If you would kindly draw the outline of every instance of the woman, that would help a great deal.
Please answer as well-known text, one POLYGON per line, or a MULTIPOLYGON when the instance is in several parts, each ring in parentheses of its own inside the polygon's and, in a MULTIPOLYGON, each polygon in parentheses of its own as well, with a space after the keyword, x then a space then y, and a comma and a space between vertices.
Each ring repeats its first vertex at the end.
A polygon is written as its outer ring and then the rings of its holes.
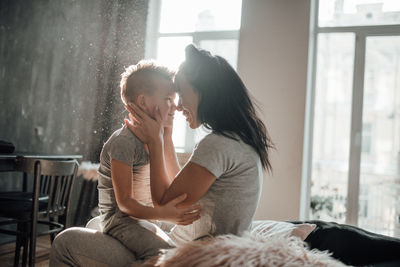
MULTIPOLYGON (((188 206, 199 201, 203 211, 200 219, 190 226, 176 226, 169 235, 176 245, 205 236, 230 233, 239 234, 249 229, 254 214, 260 197, 262 178, 262 168, 271 169, 268 153, 272 145, 264 125, 256 115, 254 107, 246 89, 239 77, 225 59, 197 49, 190 45, 186 49, 186 60, 182 65, 176 77, 176 83, 180 96, 180 104, 178 108, 186 116, 191 128, 197 128, 202 124, 213 131, 198 144, 189 162, 179 173, 171 185, 165 166, 163 152, 163 127, 135 106, 137 125, 127 124, 143 142, 148 144, 150 157, 151 190, 154 205, 163 205, 180 192, 184 192, 188 195, 183 203, 188 206)), ((88 248, 73 252, 78 246, 89 247, 83 237, 86 232, 69 231, 70 240, 76 238, 82 241, 73 246, 66 247, 68 234, 60 235, 53 245, 52 260, 53 264, 79 265, 97 260, 104 263, 108 260, 103 253, 91 254, 88 248)), ((91 239, 100 241, 101 236, 92 234, 91 239)), ((126 253, 126 249, 119 248, 119 252, 126 253)), ((116 257, 120 263, 122 255, 116 257)))
POLYGON ((224 58, 217 56, 212 56, 209 52, 197 49, 192 44, 186 48, 186 61, 181 65, 175 78, 175 85, 180 98, 178 108, 183 114, 192 129, 196 129, 202 125, 212 131, 198 143, 189 161, 178 174, 175 179, 170 179, 166 170, 163 149, 163 129, 160 118, 155 121, 134 104, 127 108, 135 115, 130 117, 135 123, 128 123, 128 127, 149 147, 151 192, 154 205, 163 205, 183 193, 188 195, 182 204, 191 205, 197 202, 201 205, 203 211, 200 219, 189 226, 176 226, 169 235, 177 245, 209 235, 234 234, 239 235, 248 230, 260 198, 262 179, 262 168, 271 170, 268 154, 272 145, 263 122, 257 117, 254 107, 247 90, 240 78, 235 71, 224 58))
MULTIPOLYGON (((231 233, 239 235, 250 227, 261 193, 262 169, 272 170, 268 154, 273 145, 261 120, 257 117, 253 104, 243 83, 233 68, 222 58, 200 50, 191 45, 186 48, 186 60, 181 66, 176 77, 176 86, 180 95, 180 103, 178 108, 186 117, 191 128, 198 128, 201 124, 213 131, 197 145, 188 163, 178 174, 171 185, 165 166, 163 154, 163 129, 159 123, 134 106, 130 109, 136 114, 135 125, 127 123, 129 128, 144 142, 148 144, 150 159, 151 192, 154 205, 162 205, 181 192, 185 192, 187 197, 183 203, 188 206, 198 201, 202 207, 202 217, 190 226, 176 226, 169 235, 176 245, 206 236, 231 233)), ((107 264, 123 266, 132 261, 132 255, 127 249, 108 237, 92 231, 83 229, 69 229, 56 238, 51 251, 51 263, 58 266, 71 266, 107 264), (110 250, 114 251, 112 260, 106 256, 110 250)))

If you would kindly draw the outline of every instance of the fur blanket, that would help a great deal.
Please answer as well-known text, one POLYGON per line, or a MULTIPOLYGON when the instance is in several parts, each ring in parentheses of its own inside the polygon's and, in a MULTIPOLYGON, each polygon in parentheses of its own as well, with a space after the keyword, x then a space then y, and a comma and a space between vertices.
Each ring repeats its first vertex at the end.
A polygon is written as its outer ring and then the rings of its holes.
POLYGON ((345 265, 331 257, 329 253, 316 250, 309 250, 304 242, 297 237, 289 236, 279 236, 267 237, 256 234, 248 234, 242 237, 231 235, 220 236, 203 241, 194 241, 177 248, 164 251, 164 254, 153 260, 145 263, 145 266, 178 267, 186 267, 190 266, 203 267, 226 266, 247 266, 251 267, 260 266, 280 266, 284 267, 301 266, 328 266, 341 267, 345 265))

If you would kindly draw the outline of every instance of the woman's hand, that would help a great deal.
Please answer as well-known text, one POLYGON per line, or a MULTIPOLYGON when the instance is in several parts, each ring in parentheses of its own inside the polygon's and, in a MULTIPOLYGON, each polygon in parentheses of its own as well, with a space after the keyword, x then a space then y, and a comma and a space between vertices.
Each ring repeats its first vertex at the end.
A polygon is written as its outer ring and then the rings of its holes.
POLYGON ((195 205, 188 207, 179 207, 179 204, 185 200, 188 194, 183 194, 163 205, 155 208, 158 209, 159 215, 162 220, 166 220, 179 225, 188 225, 192 223, 200 218, 201 209, 200 205, 195 205))
POLYGON ((133 132, 142 142, 146 144, 150 144, 159 141, 163 139, 164 132, 163 129, 161 116, 158 107, 156 107, 155 120, 148 115, 136 105, 131 103, 125 106, 128 111, 130 112, 129 116, 130 120, 124 119, 125 123, 129 130, 133 132))

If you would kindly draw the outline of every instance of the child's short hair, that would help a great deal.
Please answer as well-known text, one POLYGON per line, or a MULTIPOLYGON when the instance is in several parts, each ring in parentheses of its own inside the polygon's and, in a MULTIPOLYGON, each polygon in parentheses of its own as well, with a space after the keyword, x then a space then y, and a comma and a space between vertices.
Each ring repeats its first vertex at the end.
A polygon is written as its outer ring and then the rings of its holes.
POLYGON ((154 79, 160 78, 172 81, 174 77, 175 73, 168 68, 159 64, 152 60, 140 60, 136 65, 132 65, 126 68, 125 71, 121 75, 120 87, 121 89, 121 99, 125 105, 129 102, 135 101, 138 95, 143 93, 151 94, 155 90, 155 86, 154 79))

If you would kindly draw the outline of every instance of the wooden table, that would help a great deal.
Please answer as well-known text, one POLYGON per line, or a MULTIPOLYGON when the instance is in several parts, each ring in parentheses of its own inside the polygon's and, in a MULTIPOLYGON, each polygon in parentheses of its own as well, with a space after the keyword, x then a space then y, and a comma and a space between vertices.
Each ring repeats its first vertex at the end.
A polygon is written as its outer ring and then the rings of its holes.
MULTIPOLYGON (((22 152, 17 151, 10 154, 0 154, 0 172, 11 172, 18 171, 16 167, 16 163, 17 159, 23 158, 32 159, 55 160, 70 160, 75 159, 77 160, 82 159, 82 155, 68 155, 46 154, 42 153, 22 152)), ((26 191, 27 187, 27 175, 28 174, 24 173, 23 182, 23 191, 26 191)))

